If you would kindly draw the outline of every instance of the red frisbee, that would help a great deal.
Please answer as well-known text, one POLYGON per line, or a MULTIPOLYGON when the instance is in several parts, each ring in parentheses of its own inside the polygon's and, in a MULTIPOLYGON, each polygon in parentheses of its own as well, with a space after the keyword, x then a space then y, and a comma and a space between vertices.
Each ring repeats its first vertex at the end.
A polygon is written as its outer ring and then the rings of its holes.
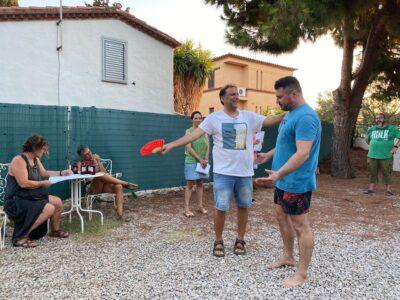
POLYGON ((147 143, 141 147, 140 152, 142 156, 147 156, 152 154, 159 153, 164 145, 165 141, 162 139, 156 139, 158 140, 154 140, 147 143))

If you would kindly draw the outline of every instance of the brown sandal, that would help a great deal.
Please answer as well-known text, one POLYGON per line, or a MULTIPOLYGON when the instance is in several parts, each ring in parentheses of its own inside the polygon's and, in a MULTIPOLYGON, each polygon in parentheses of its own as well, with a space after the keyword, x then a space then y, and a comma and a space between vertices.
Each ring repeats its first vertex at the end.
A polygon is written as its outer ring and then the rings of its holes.
POLYGON ((194 216, 193 212, 189 211, 185 211, 184 214, 185 217, 189 218, 194 217, 194 216))
POLYGON ((66 231, 61 230, 58 230, 50 232, 49 236, 53 237, 62 238, 67 238, 69 237, 69 233, 66 231))
POLYGON ((15 247, 32 248, 37 247, 38 245, 36 242, 32 241, 27 237, 23 237, 18 240, 13 244, 15 247))
POLYGON ((245 244, 247 243, 243 240, 236 239, 234 246, 234 254, 239 255, 245 255, 246 253, 245 244))
POLYGON ((199 212, 203 214, 207 214, 209 212, 203 207, 202 207, 198 209, 199 212))
POLYGON ((125 187, 126 188, 132 190, 136 190, 138 189, 138 185, 134 183, 129 183, 129 181, 125 187))
POLYGON ((224 246, 223 241, 214 241, 213 254, 214 256, 219 257, 224 257, 225 255, 225 250, 224 246))

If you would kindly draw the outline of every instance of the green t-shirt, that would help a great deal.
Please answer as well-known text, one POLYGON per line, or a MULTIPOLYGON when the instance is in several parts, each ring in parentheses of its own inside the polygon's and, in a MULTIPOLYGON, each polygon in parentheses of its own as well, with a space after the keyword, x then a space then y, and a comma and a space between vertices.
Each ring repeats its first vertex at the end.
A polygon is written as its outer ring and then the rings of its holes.
MULTIPOLYGON (((198 155, 203 159, 205 159, 206 154, 207 150, 207 143, 205 135, 204 135, 195 141, 191 143, 191 146, 194 151, 198 155)), ((185 148, 185 163, 198 163, 197 159, 190 155, 190 153, 185 148)), ((195 129, 193 127, 189 128, 189 132, 191 132, 195 129)))
POLYGON ((369 142, 369 148, 368 157, 375 159, 385 159, 392 158, 393 154, 390 152, 393 147, 395 138, 400 138, 400 132, 396 126, 388 125, 384 127, 373 126, 368 130, 366 138, 369 142))

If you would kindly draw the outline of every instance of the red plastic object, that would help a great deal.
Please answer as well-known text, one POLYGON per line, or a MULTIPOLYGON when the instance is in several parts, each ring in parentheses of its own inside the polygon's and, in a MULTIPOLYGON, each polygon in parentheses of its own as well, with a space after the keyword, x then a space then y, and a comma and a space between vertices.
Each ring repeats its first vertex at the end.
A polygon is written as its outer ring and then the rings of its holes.
POLYGON ((141 147, 140 152, 142 156, 148 156, 152 154, 155 154, 161 151, 163 146, 164 146, 165 142, 163 139, 156 139, 158 140, 154 140, 147 143, 141 147))

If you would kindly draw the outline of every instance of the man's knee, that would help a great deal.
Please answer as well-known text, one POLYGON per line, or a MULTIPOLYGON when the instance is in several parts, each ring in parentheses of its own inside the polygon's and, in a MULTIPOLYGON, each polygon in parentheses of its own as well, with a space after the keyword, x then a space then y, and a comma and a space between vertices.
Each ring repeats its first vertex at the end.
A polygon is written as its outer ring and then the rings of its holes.
POLYGON ((226 213, 226 211, 220 210, 215 208, 215 212, 214 213, 216 217, 225 217, 226 213))
POLYGON ((293 225, 293 227, 297 235, 301 235, 306 233, 311 232, 311 226, 308 219, 308 215, 306 214, 302 214, 304 215, 299 215, 291 216, 291 220, 293 225))
POLYGON ((121 192, 123 190, 123 186, 120 184, 115 184, 114 188, 116 192, 121 192))
POLYGON ((275 204, 275 213, 278 220, 287 221, 289 220, 289 215, 284 212, 282 206, 278 204, 275 204))

